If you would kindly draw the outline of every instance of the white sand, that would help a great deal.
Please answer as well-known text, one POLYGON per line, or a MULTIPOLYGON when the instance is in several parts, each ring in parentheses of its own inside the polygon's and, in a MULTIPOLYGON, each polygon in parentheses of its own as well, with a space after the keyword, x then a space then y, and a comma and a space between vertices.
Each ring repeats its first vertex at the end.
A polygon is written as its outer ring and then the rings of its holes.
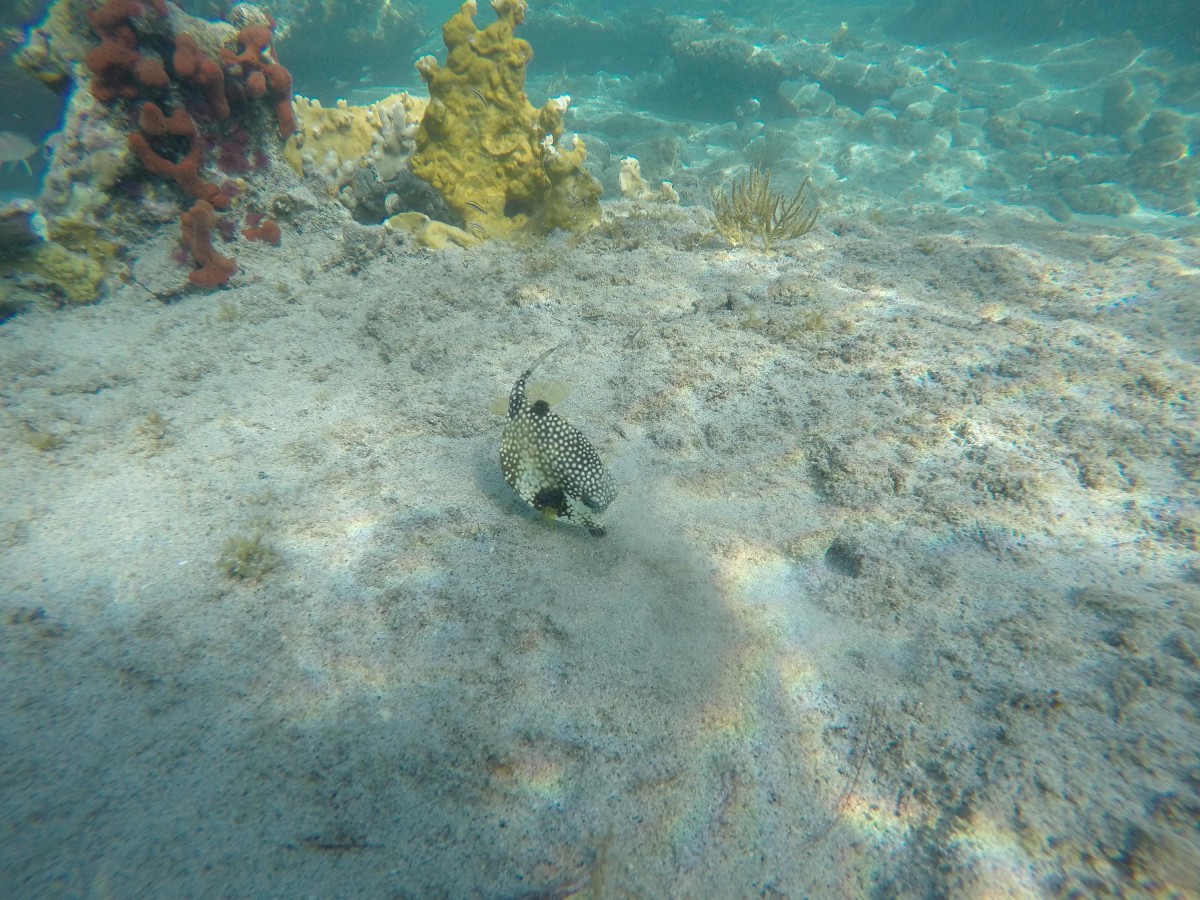
POLYGON ((827 213, 813 234, 768 256, 704 239, 700 212, 605 207, 615 223, 578 244, 553 236, 545 248, 423 252, 359 226, 286 227, 283 247, 236 245, 244 272, 228 290, 162 304, 144 288, 180 283, 170 228, 146 248, 132 283, 93 307, 23 316, 0 327, 5 464, 0 471, 0 880, 8 897, 530 897, 991 896, 1200 889, 1195 845, 1200 785, 1200 576, 1197 569, 1200 240, 1020 219, 869 222, 827 213), (490 410, 529 362, 560 344, 539 374, 574 385, 560 411, 597 443, 621 487, 603 538, 540 520, 504 484, 496 459, 502 418, 490 410), (281 561, 259 579, 232 578, 216 564, 227 539, 261 530, 281 561), (59 449, 32 447, 29 428, 63 438, 59 449), (161 442, 143 424, 150 412, 170 420, 161 442))

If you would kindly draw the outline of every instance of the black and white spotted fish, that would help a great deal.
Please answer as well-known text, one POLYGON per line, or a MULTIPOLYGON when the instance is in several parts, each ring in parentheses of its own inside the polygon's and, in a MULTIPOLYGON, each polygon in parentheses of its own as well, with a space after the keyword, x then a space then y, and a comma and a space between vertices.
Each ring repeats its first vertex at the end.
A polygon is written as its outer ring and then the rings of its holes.
POLYGON ((548 516, 560 518, 587 528, 592 535, 600 536, 606 532, 599 516, 616 496, 616 486, 592 444, 566 420, 553 412, 546 400, 528 401, 526 397, 527 382, 535 369, 556 348, 552 348, 541 355, 518 379, 509 395, 508 418, 501 437, 500 462, 505 479, 526 502, 548 516))

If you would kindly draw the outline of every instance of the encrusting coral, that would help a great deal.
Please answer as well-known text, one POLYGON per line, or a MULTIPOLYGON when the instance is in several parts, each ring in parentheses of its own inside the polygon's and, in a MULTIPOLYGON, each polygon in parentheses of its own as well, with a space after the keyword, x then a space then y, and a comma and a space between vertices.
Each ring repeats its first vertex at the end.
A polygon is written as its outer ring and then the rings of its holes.
POLYGON ((600 184, 584 167, 586 151, 577 136, 565 142, 563 118, 570 97, 552 98, 539 110, 529 103, 524 90, 526 66, 533 55, 529 44, 512 33, 525 20, 526 0, 492 0, 497 20, 481 30, 474 23, 476 0, 468 0, 443 26, 443 38, 448 50, 444 67, 427 55, 417 62, 417 69, 430 88, 430 101, 416 135, 416 150, 411 162, 413 173, 428 182, 477 238, 506 237, 527 229, 544 233, 557 228, 580 229, 598 221, 600 184))
POLYGON ((100 263, 86 255, 73 252, 60 243, 50 241, 40 245, 34 255, 33 270, 58 288, 67 302, 73 304, 88 303, 95 299, 104 271, 100 263))

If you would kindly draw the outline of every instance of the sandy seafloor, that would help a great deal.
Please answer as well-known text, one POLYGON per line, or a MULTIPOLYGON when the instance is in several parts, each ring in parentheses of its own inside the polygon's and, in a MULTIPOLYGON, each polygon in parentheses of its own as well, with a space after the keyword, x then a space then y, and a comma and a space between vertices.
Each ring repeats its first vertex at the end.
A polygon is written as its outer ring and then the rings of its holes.
POLYGON ((1195 895, 1200 889, 1200 574, 1198 568, 1200 241, 1195 230, 1056 222, 1017 210, 974 218, 928 215, 878 222, 828 209, 812 234, 767 255, 710 238, 700 210, 605 203, 606 226, 580 240, 554 235, 543 245, 429 252, 332 214, 286 230, 282 248, 238 243, 241 274, 227 290, 160 301, 151 288, 181 281, 171 228, 146 246, 129 283, 93 307, 25 314, 0 326, 4 466, 0 468, 0 822, 0 877, 6 897, 735 897, 1195 895), (501 400, 523 368, 557 344, 540 374, 574 388, 558 410, 594 440, 621 486, 603 538, 541 520, 508 489, 497 464, 501 400), (233 578, 217 564, 227 539, 261 532, 279 564, 258 578, 233 578), (29 429, 61 438, 61 447, 38 449, 29 429))

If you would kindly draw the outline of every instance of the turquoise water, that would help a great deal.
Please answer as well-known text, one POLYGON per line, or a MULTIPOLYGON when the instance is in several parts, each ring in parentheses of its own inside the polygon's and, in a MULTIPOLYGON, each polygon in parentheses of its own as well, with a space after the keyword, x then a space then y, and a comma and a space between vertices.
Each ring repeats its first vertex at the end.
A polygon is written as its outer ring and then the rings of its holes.
MULTIPOLYGON (((779 172, 809 173, 832 200, 866 205, 931 204, 968 212, 994 204, 1034 206, 1053 216, 1193 215, 1197 212, 1196 115, 1200 112, 1195 5, 1177 0, 1151 4, 1107 4, 1098 12, 1085 3, 1005 5, 1001 11, 948 3, 697 7, 660 5, 534 8, 522 35, 536 48, 528 76, 531 100, 569 92, 574 100, 570 125, 590 143, 593 169, 611 173, 620 157, 636 155, 648 177, 678 181, 700 199, 704 183, 727 172, 738 160, 769 162, 779 172)), ((451 5, 297 3, 278 5, 280 57, 295 70, 296 92, 325 101, 371 102, 392 90, 423 88, 412 64, 417 56, 442 50, 437 25, 456 9, 451 5)), ((53 130, 58 105, 10 72, 11 91, 0 99, 0 128, 39 138, 53 130)), ((0 172, 0 188, 30 191, 22 170, 0 172)), ((193 11, 212 15, 210 6, 196 4, 193 11)))

